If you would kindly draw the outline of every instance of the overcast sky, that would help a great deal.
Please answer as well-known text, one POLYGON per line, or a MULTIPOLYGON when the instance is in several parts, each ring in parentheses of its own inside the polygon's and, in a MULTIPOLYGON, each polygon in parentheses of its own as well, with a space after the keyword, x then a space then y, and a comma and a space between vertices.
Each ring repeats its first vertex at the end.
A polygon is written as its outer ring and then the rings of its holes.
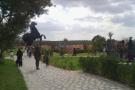
POLYGON ((119 40, 127 38, 131 36, 135 39, 135 0, 52 0, 53 4, 57 6, 54 7, 54 6, 50 8, 49 9, 48 15, 44 14, 37 18, 35 18, 31 21, 35 21, 39 24, 36 26, 40 33, 45 34, 47 38, 46 40, 62 40, 65 38, 67 38, 69 40, 90 40, 96 35, 100 35, 105 37, 108 38, 108 32, 112 32, 114 34, 113 37, 114 39, 118 39, 119 40))

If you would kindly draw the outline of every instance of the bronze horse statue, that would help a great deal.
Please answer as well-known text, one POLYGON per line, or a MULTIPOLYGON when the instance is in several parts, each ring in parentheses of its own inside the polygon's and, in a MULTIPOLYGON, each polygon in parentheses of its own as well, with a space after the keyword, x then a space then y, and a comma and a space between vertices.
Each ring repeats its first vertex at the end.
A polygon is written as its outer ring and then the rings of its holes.
POLYGON ((42 34, 40 34, 35 26, 36 25, 38 24, 34 22, 33 21, 30 25, 30 31, 32 32, 24 34, 22 38, 26 44, 26 46, 30 46, 34 43, 32 42, 36 40, 36 39, 40 39, 40 43, 42 41, 42 37, 44 37, 46 40, 46 36, 42 34))

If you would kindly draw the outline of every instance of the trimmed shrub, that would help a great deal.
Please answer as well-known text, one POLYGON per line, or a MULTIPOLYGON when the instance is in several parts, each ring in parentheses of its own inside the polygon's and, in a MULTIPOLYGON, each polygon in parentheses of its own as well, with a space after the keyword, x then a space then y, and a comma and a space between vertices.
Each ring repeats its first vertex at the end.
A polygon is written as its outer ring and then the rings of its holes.
POLYGON ((101 69, 101 74, 106 77, 116 80, 118 79, 117 75, 118 77, 117 68, 119 61, 119 59, 117 57, 113 56, 109 56, 103 57, 103 56, 98 59, 102 59, 99 61, 101 61, 102 67, 101 66, 102 71, 101 69))
POLYGON ((81 57, 80 60, 80 64, 83 70, 86 72, 97 74, 98 74, 102 73, 100 72, 101 70, 101 65, 99 61, 98 62, 98 58, 90 57, 84 58, 86 57, 81 57))
POLYGON ((135 86, 135 64, 134 62, 131 66, 132 68, 130 73, 132 74, 131 77, 131 84, 134 88, 135 86))
POLYGON ((117 69, 118 76, 117 74, 117 76, 119 81, 121 81, 121 82, 130 84, 130 83, 132 79, 131 80, 132 74, 131 75, 132 70, 132 66, 126 63, 119 63, 117 69))
POLYGON ((84 57, 80 58, 80 64, 84 72, 86 72, 94 74, 101 75, 108 78, 119 81, 123 83, 125 83, 131 86, 135 87, 135 64, 134 62, 130 63, 128 63, 124 61, 123 62, 120 58, 113 56, 103 56, 99 57, 84 57))
POLYGON ((125 83, 131 86, 135 87, 135 64, 134 62, 130 63, 128 63, 115 56, 108 56, 92 57, 66 57, 54 56, 50 58, 50 64, 57 67, 70 70, 76 70, 81 69, 85 72, 91 73, 94 74, 99 75, 115 80, 119 81, 123 83, 125 83))

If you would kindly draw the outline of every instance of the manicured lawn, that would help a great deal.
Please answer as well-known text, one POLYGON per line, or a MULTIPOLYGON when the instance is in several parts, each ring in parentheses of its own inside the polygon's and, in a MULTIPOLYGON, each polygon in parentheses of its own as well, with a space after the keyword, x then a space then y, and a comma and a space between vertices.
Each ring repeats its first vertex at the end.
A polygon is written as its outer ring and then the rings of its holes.
POLYGON ((77 70, 82 69, 82 68, 79 61, 81 57, 86 57, 91 56, 92 58, 93 55, 86 53, 79 53, 75 56, 72 56, 72 54, 64 54, 64 56, 60 56, 60 54, 55 52, 54 51, 53 56, 50 57, 50 64, 57 67, 70 70, 77 70))
POLYGON ((4 62, 1 62, 0 65, 0 90, 27 90, 27 88, 24 80, 22 75, 21 74, 19 70, 15 64, 15 62, 10 60, 4 60, 4 62))
MULTIPOLYGON (((75 55, 77 56, 72 56, 71 52, 70 54, 68 53, 63 55, 65 56, 63 57, 85 57, 92 56, 96 57, 94 56, 99 57, 100 56, 107 55, 104 53, 97 53, 96 55, 92 53, 79 53, 75 55)), ((55 52, 54 51, 53 56, 58 57, 60 56, 60 54, 55 52)))
MULTIPOLYGON (((89 56, 91 57, 71 56, 67 55, 67 56, 62 57, 55 54, 54 56, 50 57, 50 64, 57 67, 70 70, 83 70, 85 72, 98 75, 114 80, 124 83, 130 86, 135 87, 135 62, 129 63, 124 59, 119 59, 121 58, 111 55, 113 56, 105 56, 93 57, 89 56)), ((81 55, 83 55, 82 53, 81 55)))
MULTIPOLYGON (((88 53, 79 53, 75 56, 72 56, 72 54, 64 54, 64 57, 84 57, 88 56, 88 53)), ((60 54, 55 52, 54 51, 53 56, 59 57, 60 55, 60 54)))
POLYGON ((60 57, 62 56, 52 56, 54 57, 50 57, 50 63, 51 65, 65 69, 72 70, 76 70, 81 69, 80 65, 79 60, 80 57, 68 56, 60 57))

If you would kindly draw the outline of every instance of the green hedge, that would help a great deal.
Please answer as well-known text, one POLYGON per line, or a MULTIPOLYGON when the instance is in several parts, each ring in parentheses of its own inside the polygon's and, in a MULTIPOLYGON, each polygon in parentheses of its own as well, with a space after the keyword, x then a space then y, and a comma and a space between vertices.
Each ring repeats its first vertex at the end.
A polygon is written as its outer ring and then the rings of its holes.
POLYGON ((109 78, 113 80, 115 80, 125 83, 134 87, 135 87, 135 63, 126 63, 123 61, 121 61, 121 59, 114 56, 103 56, 99 57, 84 57, 80 58, 80 64, 84 72, 86 72, 94 74, 103 76, 109 78))
POLYGON ((124 60, 122 60, 119 58, 115 56, 108 56, 92 57, 68 57, 52 56, 54 57, 50 57, 50 64, 57 67, 70 70, 77 70, 81 69, 85 72, 86 72, 98 75, 109 78, 110 79, 122 82, 123 83, 125 83, 131 86, 135 87, 135 65, 134 61, 133 63, 128 63, 124 60))
POLYGON ((90 57, 88 57, 84 58, 86 57, 81 57, 80 59, 80 63, 83 70, 86 72, 97 74, 98 74, 102 73, 100 72, 101 64, 100 62, 99 64, 98 58, 90 57))

